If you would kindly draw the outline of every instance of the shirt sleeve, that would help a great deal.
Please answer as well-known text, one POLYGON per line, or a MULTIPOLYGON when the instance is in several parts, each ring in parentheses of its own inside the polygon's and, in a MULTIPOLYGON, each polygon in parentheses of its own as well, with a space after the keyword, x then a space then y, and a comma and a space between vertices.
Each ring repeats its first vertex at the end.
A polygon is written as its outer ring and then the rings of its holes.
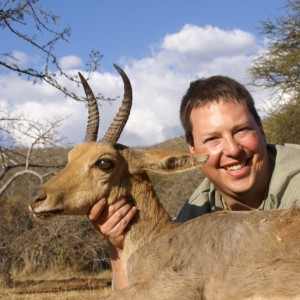
POLYGON ((282 197, 280 207, 278 208, 286 208, 290 207, 295 204, 296 204, 300 207, 300 173, 298 173, 290 180, 282 197))
POLYGON ((187 201, 182 208, 176 219, 176 222, 178 222, 182 223, 199 216, 210 212, 211 210, 209 202, 205 202, 204 204, 200 206, 190 203, 187 201))

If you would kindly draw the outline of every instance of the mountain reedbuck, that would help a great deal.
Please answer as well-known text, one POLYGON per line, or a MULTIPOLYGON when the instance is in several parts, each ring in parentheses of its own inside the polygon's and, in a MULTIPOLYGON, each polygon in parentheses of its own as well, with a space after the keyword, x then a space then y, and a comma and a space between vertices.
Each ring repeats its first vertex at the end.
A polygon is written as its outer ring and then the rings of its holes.
POLYGON ((124 245, 124 267, 129 284, 128 288, 113 293, 108 299, 269 299, 296 299, 300 294, 300 207, 283 210, 240 212, 216 212, 199 217, 182 224, 174 223, 160 203, 148 177, 146 171, 165 173, 180 172, 199 166, 207 160, 207 154, 199 155, 158 150, 145 150, 129 148, 116 143, 130 114, 132 95, 130 82, 123 70, 116 66, 124 82, 124 98, 120 109, 103 139, 97 142, 99 119, 98 107, 92 91, 84 78, 80 75, 87 99, 89 115, 85 142, 76 146, 70 151, 66 167, 33 193, 31 209, 38 218, 46 218, 58 215, 86 215, 93 204, 103 196, 107 198, 108 205, 118 200, 121 196, 125 196, 137 207, 139 212, 130 225, 126 234, 124 245))

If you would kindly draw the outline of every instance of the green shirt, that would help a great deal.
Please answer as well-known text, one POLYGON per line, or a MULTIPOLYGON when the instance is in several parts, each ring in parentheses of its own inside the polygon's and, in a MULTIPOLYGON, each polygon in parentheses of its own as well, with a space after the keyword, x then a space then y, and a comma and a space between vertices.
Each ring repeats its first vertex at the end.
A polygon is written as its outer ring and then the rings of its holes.
MULTIPOLYGON (((290 206, 298 200, 300 201, 300 145, 287 144, 283 145, 267 145, 267 149, 273 169, 269 185, 264 198, 259 208, 260 210, 271 209, 286 208, 290 206)), ((214 186, 206 177, 185 204, 177 217, 176 221, 180 222, 184 222, 188 220, 213 211, 228 209, 222 198, 214 186)))

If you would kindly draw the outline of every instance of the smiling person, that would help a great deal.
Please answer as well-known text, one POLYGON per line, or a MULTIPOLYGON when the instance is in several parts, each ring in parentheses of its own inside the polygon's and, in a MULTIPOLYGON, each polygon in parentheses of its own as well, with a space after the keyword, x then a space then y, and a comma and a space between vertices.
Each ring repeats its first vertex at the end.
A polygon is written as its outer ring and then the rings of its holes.
POLYGON ((210 155, 208 162, 203 165, 202 169, 206 177, 182 209, 177 220, 182 222, 208 212, 227 209, 232 210, 275 209, 291 206, 295 201, 300 200, 300 191, 298 187, 300 183, 300 145, 268 145, 259 116, 256 110, 252 96, 243 85, 228 77, 222 76, 214 76, 206 79, 201 79, 191 83, 190 87, 182 100, 180 112, 181 121, 186 133, 186 137, 191 153, 206 153, 210 155))
MULTIPOLYGON (((300 199, 300 145, 271 145, 267 144, 260 118, 256 110, 252 96, 243 85, 228 77, 222 76, 215 76, 205 79, 200 79, 192 82, 182 100, 180 111, 180 117, 191 153, 209 153, 209 159, 201 168, 206 177, 183 207, 177 218, 177 222, 183 222, 201 215, 219 210, 247 210, 287 208, 300 199)), ((136 213, 136 208, 130 206, 124 198, 112 205, 106 206, 106 199, 102 199, 91 208, 89 217, 95 228, 100 231, 109 242, 115 288, 120 289, 125 288, 127 284, 122 265, 122 253, 123 241, 126 227, 136 213)))

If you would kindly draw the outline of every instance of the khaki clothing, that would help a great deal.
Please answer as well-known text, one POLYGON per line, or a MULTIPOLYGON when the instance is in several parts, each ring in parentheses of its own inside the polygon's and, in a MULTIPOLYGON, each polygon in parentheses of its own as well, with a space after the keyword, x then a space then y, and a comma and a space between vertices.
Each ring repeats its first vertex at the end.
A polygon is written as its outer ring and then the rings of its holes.
MULTIPOLYGON (((283 145, 267 145, 268 152, 273 169, 268 189, 265 194, 265 196, 259 208, 260 210, 270 209, 287 208, 297 201, 300 201, 300 145, 287 144, 283 145)), ((222 198, 211 182, 206 178, 195 191, 190 198, 184 205, 176 220, 179 222, 183 222, 209 212, 227 209, 226 205, 222 198)))

